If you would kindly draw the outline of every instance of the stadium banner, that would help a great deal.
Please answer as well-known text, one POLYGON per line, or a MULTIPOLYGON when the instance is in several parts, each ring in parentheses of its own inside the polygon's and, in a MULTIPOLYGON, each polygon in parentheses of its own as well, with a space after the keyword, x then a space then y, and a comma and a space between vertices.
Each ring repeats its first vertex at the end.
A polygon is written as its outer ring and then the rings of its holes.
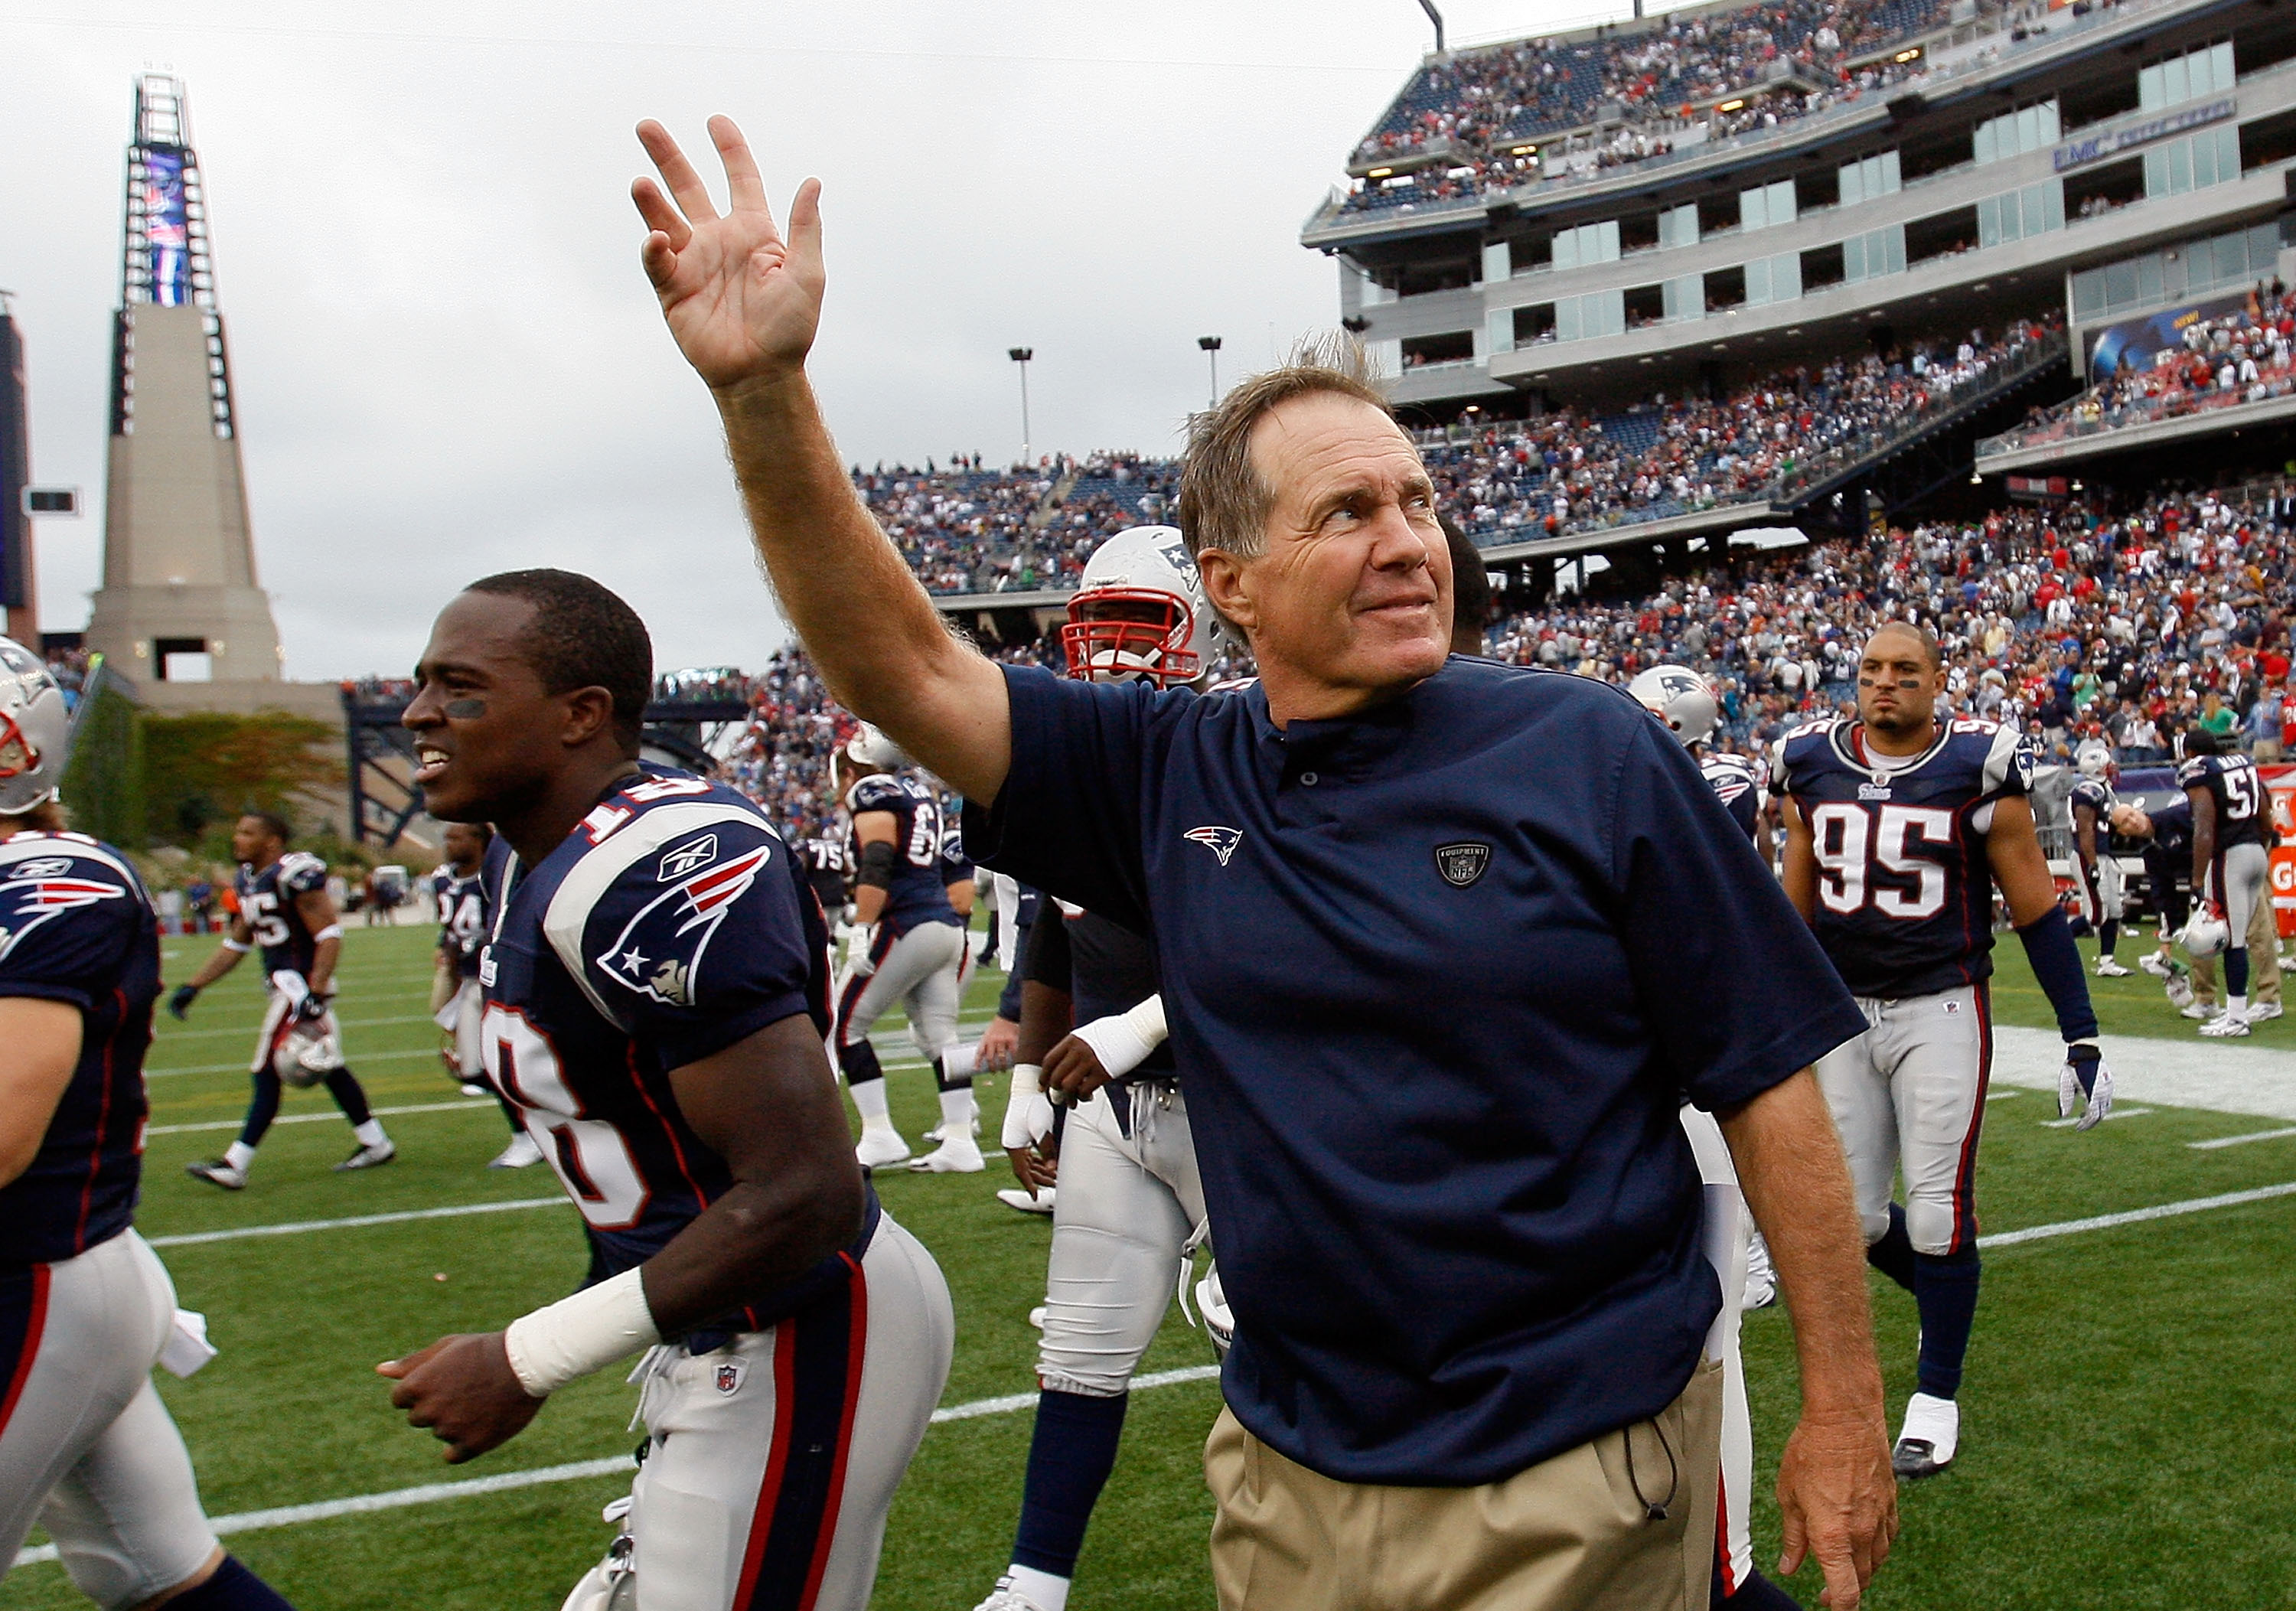
POLYGON ((191 300, 188 220, 184 180, 185 153, 180 149, 148 148, 143 152, 144 223, 147 252, 145 289, 150 301, 166 307, 182 306, 191 300))
POLYGON ((2271 897, 2279 933, 2284 939, 2296 935, 2296 764, 2259 767, 2259 773, 2267 784, 2271 801, 2272 822, 2279 835, 2279 844, 2270 851, 2269 872, 2271 897))
POLYGON ((2150 315, 2109 325, 2099 333, 2091 350, 2090 374, 2093 384, 2108 381, 2124 361, 2133 371, 2149 371, 2159 351, 2183 349, 2183 332, 2196 323, 2246 310, 2250 300, 2247 292, 2239 292, 2181 304, 2150 315))

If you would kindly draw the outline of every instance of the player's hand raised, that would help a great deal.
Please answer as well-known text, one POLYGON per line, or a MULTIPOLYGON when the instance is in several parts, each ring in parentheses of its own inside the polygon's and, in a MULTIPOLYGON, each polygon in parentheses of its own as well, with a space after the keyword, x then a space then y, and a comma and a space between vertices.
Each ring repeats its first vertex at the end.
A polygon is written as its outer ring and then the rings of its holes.
POLYGON ((406 1411, 410 1425, 428 1429, 448 1446, 447 1463, 463 1463, 496 1448, 525 1428, 545 1401, 529 1396, 510 1364, 502 1333, 451 1335, 413 1354, 377 1365, 377 1373, 398 1382, 390 1397, 393 1406, 406 1411))
POLYGON ((644 177, 633 184, 632 197, 650 231, 641 252, 644 267, 660 299, 666 322, 687 360, 715 391, 726 392, 757 382, 772 383, 800 374, 816 331, 824 286, 817 180, 804 181, 791 203, 787 237, 776 227, 754 159, 739 128, 728 117, 716 116, 707 125, 729 182, 729 210, 718 215, 702 179, 662 124, 650 119, 638 124, 637 136, 660 174, 661 185, 644 177))

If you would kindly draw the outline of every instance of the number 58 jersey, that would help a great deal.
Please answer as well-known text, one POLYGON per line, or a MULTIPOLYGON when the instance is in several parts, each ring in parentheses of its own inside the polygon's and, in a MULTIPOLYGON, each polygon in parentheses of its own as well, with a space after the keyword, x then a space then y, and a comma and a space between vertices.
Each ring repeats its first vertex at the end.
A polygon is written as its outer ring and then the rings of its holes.
POLYGON ((1862 723, 1838 718, 1800 729, 1779 742, 1773 787, 1794 799, 1812 837, 1816 865, 1814 933, 1854 996, 1899 1000, 1980 982, 1991 974, 1992 876, 1986 841, 1996 801, 2030 792, 2032 753, 2013 729, 1971 718, 1947 721, 1931 748, 1911 760, 1879 756, 1867 746, 1862 723))
POLYGON ((783 842, 752 804, 729 789, 668 769, 652 771, 603 801, 532 869, 521 867, 499 835, 489 851, 485 875, 496 917, 481 961, 484 1065, 490 1082, 512 1104, 583 1216, 593 1253, 590 1280, 604 1279, 651 1258, 733 1183, 728 1165, 688 1127, 668 1076, 787 1017, 807 1013, 824 1035, 828 1025, 828 942, 818 905, 783 842))

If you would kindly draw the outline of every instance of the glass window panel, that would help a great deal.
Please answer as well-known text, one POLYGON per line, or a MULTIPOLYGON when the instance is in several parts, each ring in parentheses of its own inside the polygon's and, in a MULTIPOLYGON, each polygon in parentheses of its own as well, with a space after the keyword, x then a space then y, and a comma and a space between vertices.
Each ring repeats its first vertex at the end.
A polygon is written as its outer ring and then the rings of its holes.
POLYGON ((1615 220, 1606 220, 1596 226, 1597 247, 1595 261, 1616 261, 1620 256, 1620 224, 1615 220))
POLYGON ((1864 184, 1861 163, 1853 163, 1841 167, 1839 171, 1839 204, 1844 206, 1856 205, 1864 199, 1864 184))
POLYGON ((1603 314, 1602 325, 1603 334, 1613 336, 1622 334, 1625 329, 1624 296, 1623 288, 1598 294, 1603 314))
POLYGON ((1886 258, 1886 272, 1893 273, 1903 272, 1906 267, 1905 226, 1901 225, 1895 225, 1882 232, 1885 238, 1886 258))
POLYGON ((1893 150, 1882 153, 1879 159, 1881 182, 1880 188, 1883 193, 1898 192, 1901 187, 1900 167, 1900 153, 1893 150))
POLYGON ((1990 163, 1997 160, 1997 126, 1995 121, 1989 120, 1978 126, 1974 137, 1974 161, 1980 164, 1990 163))
POLYGON ((1759 187, 1741 192, 1741 230, 1752 230, 1765 227, 1767 224, 1767 197, 1765 189, 1759 187))
POLYGON ((1578 266, 1575 231, 1565 230, 1557 233, 1553 241, 1552 267, 1558 271, 1571 269, 1578 266))
POLYGON ((2019 110, 2015 117, 2015 151, 2021 152, 2034 149, 2039 143, 2038 126, 2038 108, 2027 107, 2019 110))
POLYGON ((2241 177, 2242 162, 2237 126, 2228 123, 2214 132, 2218 151, 2218 168, 2219 182, 2232 182, 2241 177))
POLYGON ((1555 339, 1559 341, 1577 340, 1580 337, 1580 298, 1565 298, 1558 300, 1555 306, 1555 339))
POLYGON ((1772 279, 1774 300, 1796 300, 1801 295, 1801 265, 1799 254, 1789 253, 1774 259, 1772 279))
POLYGON ((2017 194, 2016 201, 2019 215, 2019 238, 2036 236, 2043 232, 2042 209, 2038 185, 2024 186, 2017 194))
POLYGON ((2061 115, 2058 104, 2054 99, 2040 106, 2038 120, 2042 144, 2054 144, 2061 136, 2061 115))
POLYGON ((1845 282, 1852 283, 1861 281, 1866 277, 1863 237, 1852 236, 1843 242, 1845 282))
POLYGON ((2177 56, 2164 64, 2164 103, 2172 105, 2180 103, 2191 98, 2189 67, 2185 58, 2177 56))
POLYGON ((2165 104, 2164 68, 2158 63, 2141 69, 2139 76, 2140 110, 2151 111, 2165 104))
POLYGON ((2085 317, 2099 313, 2104 306, 2103 275, 2102 271, 2089 270, 2072 275, 2073 308, 2078 316, 2085 317))
POLYGON ((2137 299, 2136 266, 2133 261, 2109 265, 2104 271, 2107 306, 2117 308, 2133 304, 2137 299))
POLYGON ((1773 183, 1767 187, 1767 214, 1769 226, 1775 226, 1793 221, 1798 216, 1795 184, 1790 179, 1773 183))
POLYGON ((2138 287, 2141 293, 2145 284, 2145 264, 2155 265, 2160 300, 2171 300, 2183 296, 2188 289, 2189 259, 2182 253, 2172 255, 2156 254, 2139 260, 2138 287))
POLYGON ((1768 259, 1756 259, 1748 263, 1744 267, 1747 306, 1765 305, 1770 301, 1770 263, 1768 259))
POLYGON ((2217 92, 2229 91, 2234 86, 2235 73, 2233 44, 2228 40, 2214 45, 2210 51, 2213 66, 2211 76, 2217 92))
POLYGON ((2046 230, 2062 230, 2065 225, 2063 185, 2062 179, 2044 180, 2040 186, 2043 203, 2043 227, 2046 230))
POLYGON ((1991 247, 2001 243, 2000 200, 1996 197, 1982 198, 1977 204, 1980 248, 1991 247))
POLYGON ((2218 183, 2217 143, 2209 136, 2202 136, 2191 142, 2194 188, 2205 188, 2218 183))
POLYGON ((2165 151, 2157 149, 2145 152, 2143 158, 2145 193, 2148 197, 2157 197, 2169 193, 2167 157, 2165 151))

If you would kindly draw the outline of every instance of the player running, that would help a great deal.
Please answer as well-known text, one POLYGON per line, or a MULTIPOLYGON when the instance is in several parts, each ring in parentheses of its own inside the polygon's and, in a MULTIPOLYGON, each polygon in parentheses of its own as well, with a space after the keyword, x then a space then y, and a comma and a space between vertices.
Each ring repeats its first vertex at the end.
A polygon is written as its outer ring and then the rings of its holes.
POLYGON ((1920 1478, 1947 1468, 1958 1450, 1958 1390, 1980 1285, 1973 1166, 1990 1066, 1991 885, 1997 883, 2067 1047, 2059 1107, 2085 1130, 2103 1119, 2112 1097, 2080 958, 2036 835, 2028 797, 2032 757, 2013 729, 1971 719, 1939 719, 1947 674, 1934 637, 1909 623, 1890 622, 1871 635, 1858 661, 1858 719, 1828 719, 1789 735, 1778 744, 1775 777, 1787 825, 1784 886, 1864 1010, 1869 1029, 1816 1065, 1848 1156, 1872 1264, 1914 1294, 1922 1321, 1918 1380, 1892 1458, 1898 1475, 1920 1478), (1902 1210, 1890 1198, 1900 1165, 1906 1183, 1902 1210))
POLYGON ((168 1606, 177 1611, 282 1611, 289 1604, 221 1548, 203 1512, 184 1441, 150 1381, 157 1363, 188 1376, 210 1352, 177 1323, 174 1288, 160 1259, 132 1227, 147 1105, 143 1066, 160 982, 157 916, 127 858, 91 837, 66 832, 55 799, 70 727, 62 692, 40 662, 15 643, 0 638, 0 1033, 11 1053, 0 1068, 0 1578, 36 1521, 46 1529, 74 1585, 104 1607, 168 1606))
MULTIPOLYGON (((1063 1611, 1090 1516, 1115 1462, 1132 1377, 1160 1327, 1206 1216, 1185 1099, 1168 1047, 1154 948, 1142 937, 1080 908, 1054 906, 1041 911, 1030 932, 1004 1143, 1020 1184, 1032 1196, 1058 1179, 1037 1375, 1041 1383, 1017 1536, 1008 1569, 976 1611, 1063 1611), (1057 1133, 1049 1089, 1071 1106, 1057 1133)), ((1119 532, 1100 545, 1085 568, 1062 636, 1070 677, 1177 688, 1198 684, 1213 634, 1214 617, 1177 530, 1147 526, 1119 532)))
POLYGON ((922 1246, 881 1210, 854 1156, 827 1057, 827 935, 792 856, 753 805, 729 788, 636 760, 652 670, 646 629, 624 602, 587 577, 528 570, 475 582, 438 617, 407 713, 430 810, 451 820, 493 820, 493 928, 481 961, 488 1080, 517 1106, 583 1216, 593 1254, 585 1288, 491 1335, 450 1336, 377 1369, 398 1382, 391 1401, 465 1461, 522 1430, 555 1389, 644 1348, 639 1410, 649 1434, 622 1540, 565 1603, 573 1611, 638 1604, 652 1611, 858 1611, 869 1600, 891 1492, 921 1440, 947 1375, 954 1321, 941 1274, 922 1246))
POLYGON ((2199 1034, 2212 1038, 2236 1038, 2249 1035, 2250 928, 2260 905, 2267 905, 2268 855, 2265 834, 2270 807, 2266 790, 2252 761, 2246 755, 2226 752, 2218 736, 2196 726, 2186 736, 2186 757, 2176 776, 2193 808, 2193 884, 2201 907, 2226 925, 2227 936, 2223 958, 2226 1001, 2223 1012, 2200 1025, 2199 1034))
POLYGON ((955 1041, 959 1002, 957 974, 966 941, 964 922, 950 900, 942 858, 943 817, 931 785, 906 768, 907 757, 865 724, 832 758, 832 783, 850 818, 850 859, 855 866, 854 924, 847 932, 837 995, 835 1053, 864 1126, 857 1154, 863 1164, 880 1168, 908 1159, 911 1151, 890 1119, 882 1064, 869 1035, 877 1020, 897 1002, 904 1007, 916 1051, 934 1070, 942 1118, 940 1144, 915 1166, 932 1172, 978 1172, 985 1166, 972 1133, 973 1106, 971 1074, 949 1073, 945 1056, 955 1041))
MULTIPOLYGON (((486 1082, 482 1026, 483 992, 479 976, 480 955, 490 929, 488 900, 483 876, 483 860, 494 833, 487 824, 448 823, 443 842, 449 859, 434 875, 434 892, 440 921, 439 949, 442 964, 453 969, 455 995, 435 1013, 435 1021, 448 1032, 455 1068, 465 1095, 493 1095, 493 1088, 486 1082)), ((509 1104, 504 1107, 512 1132, 509 1144, 488 1163, 490 1169, 523 1169, 542 1162, 542 1151, 509 1104)))
POLYGON ((2098 977, 2128 977, 2132 971, 2119 963, 2115 955, 2124 908, 2123 875, 2119 861, 2111 852, 2109 839, 2117 799, 2114 790, 2118 771, 2107 745, 2093 740, 2081 745, 2074 757, 2079 777, 2069 796, 2069 810, 2073 827, 2079 913, 2098 935, 2100 955, 2095 972, 2098 977))
POLYGON ((218 1160, 185 1165, 188 1174, 230 1191, 244 1188, 256 1152, 279 1111, 285 1082, 303 1089, 323 1081, 353 1128, 357 1147, 335 1171, 360 1171, 391 1163, 396 1147, 370 1110, 364 1089, 342 1058, 331 986, 341 948, 341 929, 327 884, 326 865, 313 854, 289 851, 290 829, 275 814, 258 811, 242 815, 233 833, 240 908, 220 946, 191 982, 175 989, 168 1010, 182 1021, 201 992, 233 970, 249 951, 260 946, 268 999, 250 1069, 255 1090, 240 1136, 218 1160))

